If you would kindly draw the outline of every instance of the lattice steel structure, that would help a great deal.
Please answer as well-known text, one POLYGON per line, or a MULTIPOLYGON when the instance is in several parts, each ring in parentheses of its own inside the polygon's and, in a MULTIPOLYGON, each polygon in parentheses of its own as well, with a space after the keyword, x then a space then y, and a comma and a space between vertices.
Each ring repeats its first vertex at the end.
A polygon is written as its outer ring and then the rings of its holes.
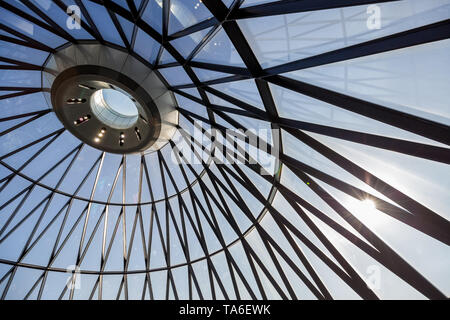
MULTIPOLYGON (((274 1, 266 0, 40 0, 24 1, 6 0, 0 2, 0 298, 4 299, 312 299, 447 298, 450 293, 450 148, 449 74, 450 0, 423 1, 325 0, 274 1), (126 59, 134 59, 143 66, 129 75, 129 88, 143 83, 137 75, 144 69, 158 78, 174 99, 172 104, 177 113, 176 131, 167 143, 148 152, 106 152, 77 136, 55 115, 51 78, 59 75, 48 63, 63 50, 93 46, 114 52, 111 59, 122 54, 126 57, 116 68, 123 72, 126 59), (244 161, 231 163, 215 161, 232 155, 244 161), (235 149, 223 148, 225 138, 234 140, 235 149), (258 137, 260 144, 249 146, 252 137, 258 137), (233 138, 227 129, 241 129, 233 138), (180 145, 189 145, 190 158, 180 145)), ((83 66, 83 59, 77 54, 71 66, 83 66)), ((143 118, 139 125, 155 125, 143 118)), ((142 132, 134 128, 139 141, 142 132)), ((81 98, 70 103, 85 103, 81 98)))

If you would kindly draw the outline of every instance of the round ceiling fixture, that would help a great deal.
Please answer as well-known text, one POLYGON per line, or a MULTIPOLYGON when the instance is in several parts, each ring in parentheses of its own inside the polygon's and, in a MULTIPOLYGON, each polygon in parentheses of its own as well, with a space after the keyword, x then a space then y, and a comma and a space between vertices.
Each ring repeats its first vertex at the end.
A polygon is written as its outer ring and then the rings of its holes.
POLYGON ((90 106, 91 104, 91 109, 95 116, 107 125, 117 129, 127 129, 133 126, 139 118, 139 112, 133 98, 127 95, 127 94, 115 89, 98 89, 91 97, 90 106))
POLYGON ((119 50, 96 44, 89 45, 72 45, 57 52, 48 59, 43 75, 47 86, 51 88, 50 92, 46 94, 48 103, 53 109, 60 120, 69 131, 84 142, 96 148, 107 152, 123 154, 150 152, 158 150, 166 144, 175 132, 178 121, 178 113, 173 95, 156 75, 146 66, 130 55, 119 50))

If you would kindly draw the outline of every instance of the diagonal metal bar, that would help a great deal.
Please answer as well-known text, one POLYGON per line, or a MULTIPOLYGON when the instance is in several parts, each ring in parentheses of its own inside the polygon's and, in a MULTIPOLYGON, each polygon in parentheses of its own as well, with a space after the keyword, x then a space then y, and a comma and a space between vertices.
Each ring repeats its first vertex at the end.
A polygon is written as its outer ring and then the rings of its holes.
POLYGON ((271 76, 264 79, 272 83, 307 96, 329 103, 338 107, 384 123, 425 137, 445 144, 450 145, 450 127, 436 122, 386 107, 360 99, 296 80, 287 78, 283 76, 271 76))
POLYGON ((235 11, 235 13, 229 17, 235 19, 241 19, 256 18, 275 15, 282 15, 294 13, 307 12, 319 10, 325 10, 355 6, 359 6, 371 4, 400 1, 398 0, 335 0, 331 1, 325 0, 304 0, 300 1, 296 0, 285 0, 283 1, 276 1, 268 3, 246 7, 235 11))
POLYGON ((265 76, 275 75, 319 66, 332 63, 354 59, 362 57, 400 49, 446 39, 450 38, 450 19, 449 19, 405 31, 380 38, 320 54, 266 69, 263 72, 265 76))

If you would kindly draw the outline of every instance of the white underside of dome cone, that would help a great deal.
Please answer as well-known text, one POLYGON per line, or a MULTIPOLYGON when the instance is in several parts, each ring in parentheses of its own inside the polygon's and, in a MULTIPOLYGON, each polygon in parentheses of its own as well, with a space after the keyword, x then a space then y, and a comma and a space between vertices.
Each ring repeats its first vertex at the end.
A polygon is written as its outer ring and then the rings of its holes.
POLYGON ((176 109, 176 101, 173 94, 150 68, 128 53, 106 46, 99 44, 72 44, 51 55, 47 61, 42 72, 42 85, 47 103, 52 109, 50 90, 55 79, 59 74, 72 67, 86 65, 93 65, 111 69, 127 76, 140 85, 150 96, 157 107, 161 118, 161 130, 158 139, 143 153, 148 153, 161 149, 173 136, 177 130, 178 120, 178 112, 176 109))

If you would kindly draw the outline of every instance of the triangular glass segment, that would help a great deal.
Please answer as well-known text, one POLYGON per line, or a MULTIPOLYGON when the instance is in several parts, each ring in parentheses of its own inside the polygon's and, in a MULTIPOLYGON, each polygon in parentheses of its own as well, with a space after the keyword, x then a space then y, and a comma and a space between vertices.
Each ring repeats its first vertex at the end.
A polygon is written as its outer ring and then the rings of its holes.
POLYGON ((211 13, 202 2, 201 0, 194 0, 190 1, 180 0, 171 0, 170 3, 169 32, 171 34, 184 29, 212 17, 211 13))
POLYGON ((174 62, 176 62, 175 58, 166 50, 164 49, 159 60, 159 64, 166 64, 174 62))
POLYGON ((129 43, 131 43, 132 39, 133 32, 134 28, 134 24, 132 23, 128 20, 117 14, 116 15, 116 16, 129 43))
POLYGON ((101 28, 103 32, 101 34, 103 39, 122 46, 124 45, 122 40, 108 13, 108 11, 102 6, 87 0, 83 0, 84 5, 88 11, 90 16, 95 18, 92 19, 96 25, 97 29, 101 28))
POLYGON ((140 8, 143 2, 142 0, 134 0, 134 3, 137 10, 139 11, 140 8))
POLYGON ((195 61, 226 65, 245 67, 245 65, 225 31, 221 27, 218 32, 208 42, 199 52, 193 59, 195 61))
POLYGON ((184 88, 186 89, 182 89, 180 90, 186 93, 196 97, 200 99, 201 99, 201 97, 197 89, 195 88, 184 88))
POLYGON ((275 15, 238 20, 238 25, 251 47, 262 67, 270 67, 318 55, 405 31, 411 29, 412 24, 417 27, 448 19, 446 12, 449 8, 449 4, 445 1, 429 2, 419 4, 414 1, 410 2, 397 1, 376 4, 376 7, 364 5, 350 6, 343 8, 331 8, 327 10, 306 11, 287 15, 275 15), (391 12, 389 17, 383 16, 382 12, 391 12))
POLYGON ((162 8, 162 4, 163 0, 149 0, 146 6, 142 15, 142 20, 148 24, 159 33, 162 34, 162 15, 163 13, 162 8))
POLYGON ((200 81, 204 82, 220 78, 224 78, 230 76, 230 74, 219 72, 209 70, 200 68, 192 68, 199 79, 200 81))
POLYGON ((160 45, 152 38, 146 33, 142 29, 138 28, 136 39, 134 46, 134 51, 140 55, 144 59, 148 61, 154 65, 159 49, 160 45))
POLYGON ((179 106, 184 109, 198 115, 203 117, 207 117, 207 115, 206 108, 202 105, 183 96, 176 94, 177 101, 179 106))
POLYGON ((180 38, 171 41, 171 44, 181 53, 184 58, 187 58, 200 43, 212 28, 207 28, 180 38))
POLYGON ((169 68, 165 68, 159 69, 159 71, 164 77, 169 84, 169 85, 174 86, 193 83, 192 82, 192 81, 186 72, 183 68, 184 67, 173 67, 169 68))
MULTIPOLYGON (((48 24, 42 17, 37 14, 26 5, 27 4, 16 0, 4 0, 4 2, 9 4, 34 17, 35 18, 39 19, 42 22, 46 24, 48 24)), ((50 3, 50 0, 41 0, 42 4, 43 3, 47 2, 50 3)), ((48 7, 48 4, 45 4, 45 7, 48 7)))
MULTIPOLYGON (((17 40, 21 40, 21 38, 10 33, 3 30, 0 30, 0 35, 6 36, 17 40)), ((4 43, 7 44, 7 42, 4 43)))
POLYGON ((253 106, 264 110, 264 105, 262 101, 255 83, 253 79, 248 80, 234 81, 232 82, 216 84, 211 86, 213 88, 221 92, 238 99, 249 104, 253 106))
POLYGON ((73 19, 68 19, 67 13, 59 7, 57 3, 47 0, 31 0, 32 3, 41 11, 49 17, 58 25, 73 37, 81 39, 95 39, 92 35, 73 19))
MULTIPOLYGON (((11 32, 15 34, 14 30, 25 36, 31 37, 35 40, 40 42, 45 43, 52 47, 56 47, 63 44, 65 41, 64 39, 49 31, 15 14, 10 11, 3 8, 0 8, 1 23, 7 27, 12 28, 11 32)), ((80 33, 88 39, 91 37, 84 33, 83 29, 80 33)), ((8 37, 18 37, 22 39, 18 34, 14 35, 7 34, 8 37)))
POLYGON ((411 48, 393 51, 325 65, 285 74, 286 76, 336 91, 348 95, 355 96, 361 99, 379 104, 384 106, 448 125, 450 124, 450 110, 444 101, 450 101, 450 92, 445 84, 445 79, 449 70, 448 66, 450 62, 449 56, 445 53, 450 50, 450 40, 445 40, 411 48))

